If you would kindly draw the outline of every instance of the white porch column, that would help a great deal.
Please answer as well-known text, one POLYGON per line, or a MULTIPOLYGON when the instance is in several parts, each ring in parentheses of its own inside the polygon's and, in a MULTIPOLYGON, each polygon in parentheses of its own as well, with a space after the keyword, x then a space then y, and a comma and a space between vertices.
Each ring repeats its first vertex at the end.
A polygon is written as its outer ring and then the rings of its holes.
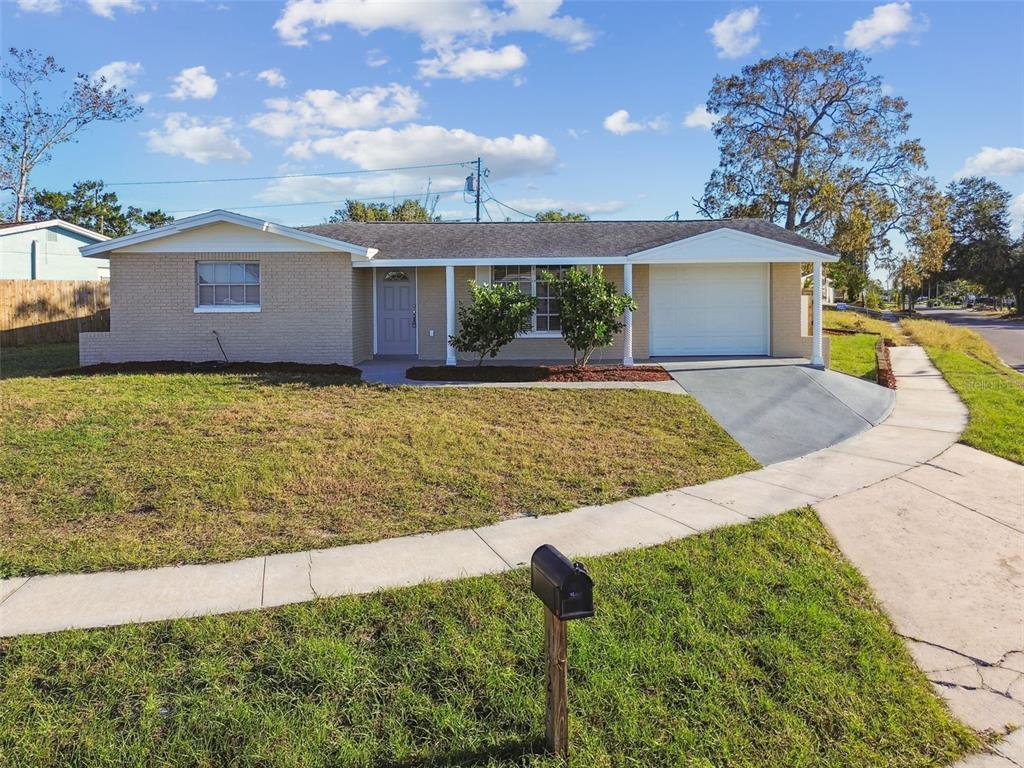
MULTIPOLYGON (((633 331, 633 314, 632 310, 627 309, 624 314, 623 358, 623 365, 630 366, 634 365, 633 356, 633 341, 632 337, 633 331)), ((632 264, 627 262, 623 268, 623 293, 632 297, 633 288, 632 271, 632 264)))
POLYGON ((812 349, 810 362, 811 366, 824 367, 822 347, 822 292, 823 288, 822 273, 822 264, 821 260, 814 260, 813 265, 813 291, 812 300, 813 304, 812 327, 812 349))
POLYGON ((446 365, 453 366, 457 364, 456 351, 451 342, 451 337, 455 334, 456 314, 455 281, 454 265, 445 265, 446 294, 446 365))

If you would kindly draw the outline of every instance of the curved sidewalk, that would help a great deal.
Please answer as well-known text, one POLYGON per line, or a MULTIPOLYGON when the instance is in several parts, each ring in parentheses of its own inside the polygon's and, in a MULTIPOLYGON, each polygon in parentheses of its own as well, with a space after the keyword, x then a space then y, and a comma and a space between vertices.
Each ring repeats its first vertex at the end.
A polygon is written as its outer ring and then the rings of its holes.
POLYGON ((176 566, 136 571, 41 576, 0 580, 0 637, 105 626, 272 607, 327 596, 361 593, 431 581, 495 573, 524 565, 537 545, 550 542, 572 556, 594 555, 662 543, 723 525, 737 524, 853 492, 917 468, 954 444, 966 423, 966 410, 919 347, 891 349, 900 388, 893 411, 883 423, 837 445, 759 470, 712 482, 610 504, 539 517, 523 517, 484 527, 421 535, 315 551, 265 556, 218 564, 176 566))

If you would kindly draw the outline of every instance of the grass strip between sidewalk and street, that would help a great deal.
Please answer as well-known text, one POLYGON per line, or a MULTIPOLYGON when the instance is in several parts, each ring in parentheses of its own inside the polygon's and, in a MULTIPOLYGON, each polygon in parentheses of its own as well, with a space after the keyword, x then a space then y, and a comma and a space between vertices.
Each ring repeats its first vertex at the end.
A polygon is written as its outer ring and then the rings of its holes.
POLYGON ((1024 376, 1003 364, 994 350, 980 335, 969 329, 934 320, 908 320, 902 320, 903 327, 917 343, 922 345, 937 368, 968 407, 969 423, 959 440, 965 444, 1012 461, 1024 464, 1024 376))
MULTIPOLYGON (((529 589, 526 570, 362 596, 334 598, 267 611, 0 640, 0 754, 7 765, 172 766, 555 766, 561 763, 542 754, 544 703, 542 608, 529 589)), ((570 736, 574 764, 582 766, 674 766, 904 768, 945 765, 980 747, 978 736, 954 720, 911 659, 860 575, 846 562, 811 510, 806 509, 648 549, 586 560, 595 580, 596 618, 570 624, 570 736)))

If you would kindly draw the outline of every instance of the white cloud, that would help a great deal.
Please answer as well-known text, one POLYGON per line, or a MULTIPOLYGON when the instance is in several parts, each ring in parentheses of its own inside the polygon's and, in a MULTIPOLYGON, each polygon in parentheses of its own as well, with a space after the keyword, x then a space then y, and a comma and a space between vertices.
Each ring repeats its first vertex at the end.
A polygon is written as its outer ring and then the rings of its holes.
POLYGON ((709 112, 704 104, 700 104, 695 107, 684 117, 683 126, 689 128, 702 128, 708 130, 712 128, 719 118, 715 115, 709 112))
POLYGON ((849 49, 861 49, 867 51, 890 47, 896 44, 900 36, 912 32, 917 25, 911 16, 911 2, 893 2, 874 7, 870 17, 858 20, 845 32, 844 46, 849 49))
POLYGON ((668 122, 663 116, 647 121, 633 121, 628 110, 620 109, 607 116, 603 121, 603 128, 617 135, 625 135, 636 132, 651 130, 665 130, 668 126, 668 122))
POLYGON ((481 0, 441 0, 429 3, 407 2, 334 2, 330 0, 290 0, 274 26, 281 38, 290 45, 306 45, 309 32, 338 24, 346 25, 364 34, 387 27, 417 34, 429 45, 446 41, 450 44, 460 38, 488 42, 493 36, 515 32, 535 32, 565 42, 577 50, 592 45, 594 34, 581 19, 557 14, 562 0, 506 0, 504 7, 496 8, 481 0))
POLYGON ((438 49, 434 58, 418 60, 419 76, 426 78, 452 78, 466 81, 481 78, 499 78, 526 65, 527 56, 519 46, 510 44, 496 50, 476 48, 467 48, 460 50, 446 48, 438 49))
POLYGON ((91 73, 92 80, 97 80, 104 77, 107 87, 126 88, 132 87, 136 82, 143 69, 140 62, 114 61, 100 67, 91 73))
POLYGON ((174 99, 182 100, 190 98, 201 99, 211 99, 217 93, 218 87, 216 79, 207 73, 205 66, 197 66, 184 69, 174 78, 175 86, 168 95, 174 99))
POLYGON ((1024 228, 1024 192, 1014 198, 1011 202, 1010 207, 1010 226, 1011 234, 1015 237, 1020 237, 1024 228))
POLYGON ((389 58, 379 49, 370 49, 366 55, 366 65, 372 68, 377 68, 385 65, 389 62, 389 58))
POLYGON ((760 7, 754 6, 746 9, 731 12, 721 19, 716 20, 712 26, 707 30, 711 37, 719 58, 737 58, 751 52, 759 43, 760 39, 757 27, 760 21, 760 7))
POLYGON ((1024 173, 1024 148, 1018 147, 983 147, 980 151, 968 158, 961 169, 956 173, 957 177, 976 175, 985 176, 1009 176, 1024 173))
POLYGON ((114 19, 114 10, 120 10, 131 13, 142 11, 144 7, 136 0, 87 0, 87 4, 93 13, 109 19, 114 19))
POLYGON ((44 13, 48 14, 57 13, 62 9, 62 4, 61 0, 18 0, 18 6, 21 11, 32 13, 44 13))
POLYGON ((205 164, 213 160, 236 161, 247 161, 253 156, 242 144, 240 140, 229 133, 235 127, 229 118, 215 118, 206 124, 199 118, 182 113, 171 113, 165 119, 161 130, 152 130, 145 133, 149 151, 187 158, 201 164, 205 164))
POLYGON ((250 127, 277 138, 294 138, 326 135, 338 130, 371 127, 384 124, 408 121, 417 117, 422 103, 420 95, 410 87, 393 83, 387 86, 356 88, 343 95, 334 90, 322 89, 308 90, 298 99, 271 99, 264 102, 271 111, 254 116, 249 123, 250 127))
MULTIPOLYGON (((329 155, 352 163, 361 168, 374 168, 468 161, 482 155, 495 177, 504 178, 547 172, 555 166, 556 154, 553 145, 543 136, 518 134, 508 137, 485 137, 463 129, 451 129, 435 125, 410 124, 399 129, 356 130, 337 136, 295 142, 287 152, 296 159, 309 159, 316 155, 329 155)), ((459 170, 455 172, 460 180, 467 174, 459 170)))
POLYGON ((286 87, 287 81, 279 69, 271 68, 260 72, 256 75, 257 79, 262 81, 271 87, 286 87))
POLYGON ((514 208, 519 209, 527 213, 534 213, 547 210, 562 210, 568 212, 580 212, 589 215, 598 215, 615 213, 625 208, 627 203, 619 200, 603 201, 583 201, 548 198, 515 198, 504 202, 514 208))

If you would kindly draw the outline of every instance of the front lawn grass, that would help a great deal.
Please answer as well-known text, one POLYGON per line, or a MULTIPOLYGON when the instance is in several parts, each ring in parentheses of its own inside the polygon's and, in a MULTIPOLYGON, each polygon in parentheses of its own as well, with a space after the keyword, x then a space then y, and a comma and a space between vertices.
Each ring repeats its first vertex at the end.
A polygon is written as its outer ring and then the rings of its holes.
POLYGON ((823 327, 880 335, 884 338, 889 339, 896 345, 903 345, 907 343, 905 337, 898 326, 889 322, 873 318, 851 311, 823 310, 823 327))
POLYGON ((561 390, 470 388, 385 388, 327 375, 207 373, 110 375, 16 379, 0 382, 0 576, 225 560, 268 553, 334 546, 420 532, 484 525, 522 514, 546 514, 712 480, 759 466, 691 397, 638 390, 561 390))
POLYGON ((873 382, 877 382, 877 367, 876 344, 879 336, 873 334, 859 333, 851 335, 835 335, 829 336, 830 349, 830 360, 829 367, 843 373, 873 382))
MULTIPOLYGON (((542 611, 523 569, 506 574, 233 615, 0 640, 0 750, 9 765, 168 766, 557 766, 559 762, 541 754, 544 710, 542 611)), ((596 618, 570 625, 570 737, 574 766, 901 767, 946 765, 980 746, 977 735, 953 719, 917 669, 858 573, 848 565, 810 509, 653 548, 586 560, 595 581, 596 618)))
POLYGON ((0 379, 44 375, 56 370, 78 366, 78 342, 69 342, 27 346, 26 347, 0 346, 0 379))
POLYGON ((980 335, 969 329, 934 320, 905 320, 901 323, 915 341, 923 346, 936 366, 968 407, 969 422, 959 441, 963 443, 1012 461, 1024 464, 1024 376, 1003 364, 994 350, 980 335))

